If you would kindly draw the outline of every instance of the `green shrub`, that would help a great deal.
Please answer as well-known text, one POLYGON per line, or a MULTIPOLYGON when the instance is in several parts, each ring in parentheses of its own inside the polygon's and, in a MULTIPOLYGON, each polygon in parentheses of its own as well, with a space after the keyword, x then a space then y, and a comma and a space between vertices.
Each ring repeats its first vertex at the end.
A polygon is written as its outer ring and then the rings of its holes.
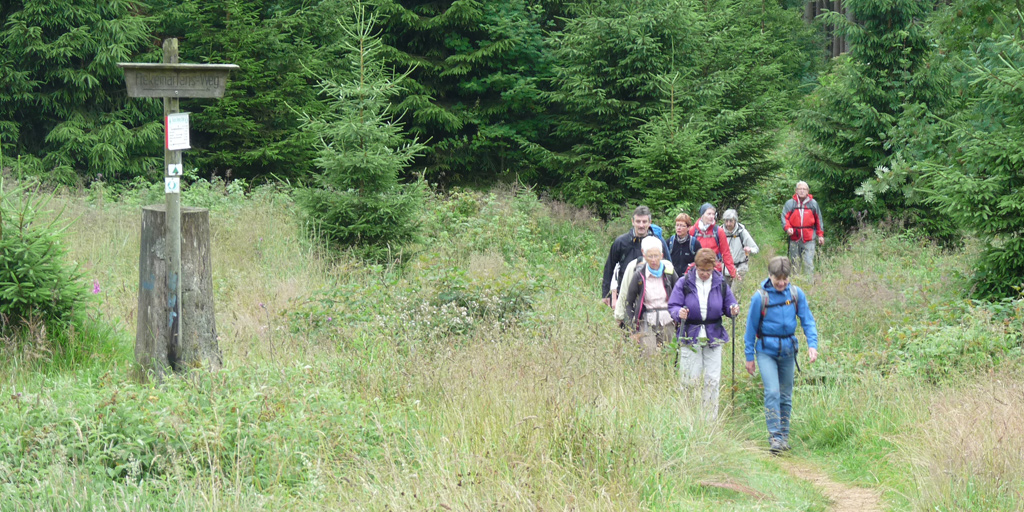
POLYGON ((1024 318, 1024 300, 1013 300, 991 301, 965 301, 939 306, 932 306, 926 321, 891 329, 885 339, 894 349, 894 363, 898 371, 904 374, 922 376, 933 382, 940 382, 951 374, 971 372, 988 371, 1012 355, 1020 357, 1021 353, 1022 328, 1021 323, 1024 318))
MULTIPOLYGON (((35 329, 42 325, 47 327, 51 337, 75 324, 88 298, 87 288, 76 264, 66 261, 66 250, 61 243, 61 233, 65 227, 59 224, 60 214, 48 223, 36 222, 47 206, 47 198, 37 198, 23 186, 6 192, 0 178, 0 337, 7 338, 35 329)), ((39 333, 39 338, 46 338, 45 333, 39 333)))

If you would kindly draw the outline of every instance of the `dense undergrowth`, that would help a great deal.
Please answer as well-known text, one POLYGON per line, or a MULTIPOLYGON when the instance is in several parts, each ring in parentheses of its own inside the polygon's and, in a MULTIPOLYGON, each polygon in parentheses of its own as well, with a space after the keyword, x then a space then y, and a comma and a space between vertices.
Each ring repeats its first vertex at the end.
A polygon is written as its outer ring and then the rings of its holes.
MULTIPOLYGON (((627 229, 624 220, 605 225, 587 213, 516 187, 435 195, 423 214, 426 239, 391 265, 363 263, 346 255, 331 255, 304 236, 286 189, 265 187, 249 190, 200 183, 184 199, 210 206, 218 329, 227 369, 212 375, 196 373, 148 385, 129 379, 137 297, 138 209, 150 191, 91 189, 89 194, 53 197, 76 221, 66 234, 70 255, 100 288, 86 316, 102 335, 72 339, 89 350, 89 357, 57 366, 44 354, 27 358, 22 347, 6 346, 0 374, 8 397, 0 401, 0 510, 244 510, 263 509, 640 510, 823 510, 827 503, 812 487, 783 473, 765 453, 759 382, 737 372, 736 398, 716 423, 701 418, 692 396, 678 389, 670 354, 642 360, 597 300, 601 264, 612 236, 627 229), (716 486, 717 482, 762 493, 765 499, 716 486)), ((891 507, 911 510, 1018 509, 1024 484, 1024 439, 1015 429, 1024 401, 1020 377, 1021 303, 964 300, 972 252, 942 250, 920 236, 867 229, 838 247, 825 246, 815 281, 796 279, 809 296, 822 336, 822 361, 803 365, 795 395, 794 456, 818 460, 838 479, 882 488, 891 507)), ((750 276, 764 275, 766 257, 784 250, 768 199, 741 212, 762 248, 750 276)), ((757 279, 752 278, 737 287, 745 303, 757 279)))

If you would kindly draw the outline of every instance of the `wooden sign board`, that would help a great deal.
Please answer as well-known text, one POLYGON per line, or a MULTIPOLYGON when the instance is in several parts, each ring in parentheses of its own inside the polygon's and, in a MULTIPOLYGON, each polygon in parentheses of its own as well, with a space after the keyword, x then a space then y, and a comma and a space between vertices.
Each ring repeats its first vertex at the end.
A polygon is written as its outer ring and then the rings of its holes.
POLYGON ((124 69, 129 97, 178 98, 218 98, 223 97, 229 72, 240 68, 233 64, 177 64, 155 63, 119 63, 118 66, 124 69))

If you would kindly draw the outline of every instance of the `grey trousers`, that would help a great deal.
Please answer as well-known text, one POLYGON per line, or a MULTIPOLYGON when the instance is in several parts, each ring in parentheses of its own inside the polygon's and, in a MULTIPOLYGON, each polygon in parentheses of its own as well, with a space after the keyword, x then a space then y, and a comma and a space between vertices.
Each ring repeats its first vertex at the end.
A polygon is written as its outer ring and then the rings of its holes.
POLYGON ((655 326, 651 325, 644 319, 640 325, 638 341, 643 356, 648 357, 652 356, 657 353, 660 347, 669 343, 675 337, 675 327, 672 323, 662 326, 655 326))
POLYGON ((684 388, 697 389, 701 390, 703 409, 710 419, 716 419, 718 414, 719 398, 719 389, 721 377, 722 345, 714 348, 697 345, 682 345, 679 349, 679 377, 684 388))
POLYGON ((790 240, 789 245, 789 259, 791 260, 795 270, 802 260, 803 266, 803 272, 809 276, 813 276, 814 268, 814 260, 816 245, 816 241, 813 239, 809 241, 796 241, 790 240))

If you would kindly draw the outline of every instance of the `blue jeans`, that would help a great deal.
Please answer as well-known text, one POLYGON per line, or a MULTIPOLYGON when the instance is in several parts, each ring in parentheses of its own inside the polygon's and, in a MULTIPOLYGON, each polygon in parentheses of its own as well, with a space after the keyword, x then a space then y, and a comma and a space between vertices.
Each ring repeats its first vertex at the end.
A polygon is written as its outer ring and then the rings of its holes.
POLYGON ((774 357, 758 352, 756 356, 764 387, 765 413, 769 437, 788 441, 790 419, 792 407, 792 393, 794 384, 795 354, 774 357))

